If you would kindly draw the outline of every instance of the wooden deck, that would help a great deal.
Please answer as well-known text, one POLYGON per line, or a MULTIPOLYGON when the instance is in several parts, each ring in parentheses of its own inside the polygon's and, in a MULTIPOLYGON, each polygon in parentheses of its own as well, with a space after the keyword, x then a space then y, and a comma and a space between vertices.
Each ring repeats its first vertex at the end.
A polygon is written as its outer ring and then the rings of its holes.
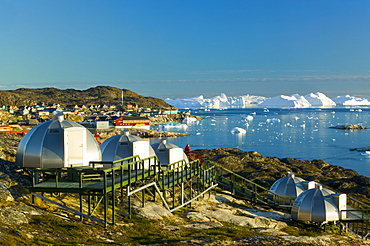
POLYGON ((342 210, 341 212, 346 214, 346 216, 340 220, 343 222, 346 223, 356 222, 369 221, 370 221, 370 216, 366 213, 365 212, 367 211, 361 210, 357 210, 353 208, 348 206, 346 210, 342 210))
MULTIPOLYGON (((113 179, 112 176, 104 175, 100 172, 96 172, 96 175, 94 179, 85 181, 81 180, 76 181, 69 178, 59 179, 51 179, 39 183, 30 188, 30 191, 35 192, 48 192, 75 193, 84 194, 87 192, 91 192, 106 193, 118 188, 124 187, 135 182, 146 178, 155 174, 154 170, 132 170, 132 173, 124 172, 121 176, 121 173, 115 174, 113 179)), ((89 172, 90 176, 94 172, 89 172)))

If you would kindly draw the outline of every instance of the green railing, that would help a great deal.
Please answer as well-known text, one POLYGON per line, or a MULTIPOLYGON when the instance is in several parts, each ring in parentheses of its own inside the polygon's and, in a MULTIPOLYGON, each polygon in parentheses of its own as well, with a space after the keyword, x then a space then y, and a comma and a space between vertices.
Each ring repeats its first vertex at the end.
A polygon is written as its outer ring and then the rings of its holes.
POLYGON ((217 175, 217 180, 220 186, 231 191, 234 195, 238 195, 251 201, 255 203, 262 203, 271 206, 280 208, 284 210, 290 210, 291 206, 296 198, 295 197, 281 196, 250 180, 249 180, 242 176, 233 172, 230 170, 215 163, 209 162, 208 161, 208 165, 213 165, 215 168, 215 172, 217 175))
POLYGON ((131 216, 131 196, 141 191, 143 207, 145 200, 145 193, 148 188, 152 187, 155 201, 155 193, 159 194, 165 206, 171 211, 178 209, 190 203, 201 195, 211 190, 215 185, 217 175, 214 166, 209 166, 205 170, 199 160, 188 162, 182 160, 165 166, 161 166, 156 156, 142 159, 137 156, 133 156, 112 162, 93 161, 89 163, 89 166, 51 169, 31 169, 33 184, 30 190, 34 192, 59 193, 76 193, 80 194, 80 215, 83 214, 83 201, 82 197, 85 196, 88 208, 87 216, 91 216, 97 209, 99 205, 104 205, 104 221, 107 225, 108 217, 108 206, 112 205, 112 223, 114 225, 116 205, 116 191, 121 191, 121 197, 127 196, 128 200, 128 215, 131 216), (168 192, 172 193, 172 204, 170 208, 166 195, 168 192), (193 182, 197 186, 194 190, 193 182), (190 187, 186 192, 186 186, 190 187))
POLYGON ((344 229, 349 231, 363 239, 367 239, 370 233, 370 206, 358 200, 348 196, 347 203, 348 209, 340 210, 340 221, 343 228, 344 229))
POLYGON ((30 170, 32 174, 32 189, 36 189, 37 186, 40 190, 43 187, 41 183, 48 182, 48 189, 70 188, 69 192, 72 192, 76 188, 80 189, 89 187, 93 187, 92 183, 95 183, 97 187, 102 183, 104 187, 104 190, 108 188, 113 189, 117 186, 130 185, 135 182, 142 180, 150 176, 155 177, 160 170, 159 162, 156 156, 140 159, 137 155, 112 162, 92 161, 89 166, 65 168, 60 168, 36 169, 30 170), (72 184, 78 184, 78 187, 72 184))

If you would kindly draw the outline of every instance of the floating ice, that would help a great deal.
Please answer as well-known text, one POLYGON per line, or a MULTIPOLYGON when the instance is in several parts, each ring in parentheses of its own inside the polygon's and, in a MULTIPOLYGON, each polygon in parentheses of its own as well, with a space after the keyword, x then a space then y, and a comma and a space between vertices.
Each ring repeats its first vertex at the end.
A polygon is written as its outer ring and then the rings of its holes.
POLYGON ((279 123, 280 121, 280 119, 274 118, 270 119, 267 119, 266 122, 269 123, 279 123))
POLYGON ((254 117, 251 115, 249 115, 245 117, 245 120, 250 122, 253 121, 254 117))
POLYGON ((188 127, 188 125, 186 124, 178 123, 174 123, 170 122, 170 123, 165 124, 162 126, 166 129, 171 128, 171 129, 173 128, 186 130, 188 127))
POLYGON ((232 129, 231 132, 232 133, 238 134, 241 133, 241 134, 246 133, 246 130, 242 128, 238 127, 236 127, 232 129))
POLYGON ((195 118, 189 117, 185 117, 187 118, 183 119, 182 123, 183 121, 183 123, 188 125, 196 123, 195 124, 199 123, 199 121, 195 118))

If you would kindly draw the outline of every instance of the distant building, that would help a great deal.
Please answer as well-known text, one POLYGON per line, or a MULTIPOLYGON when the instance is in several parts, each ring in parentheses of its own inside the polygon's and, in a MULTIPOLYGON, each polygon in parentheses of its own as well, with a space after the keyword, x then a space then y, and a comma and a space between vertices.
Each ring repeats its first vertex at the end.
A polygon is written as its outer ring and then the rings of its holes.
POLYGON ((177 114, 180 112, 177 110, 170 110, 168 111, 163 111, 164 114, 171 115, 177 114))
POLYGON ((41 110, 36 113, 40 116, 46 116, 50 115, 50 112, 49 111, 41 110))
POLYGON ((125 116, 127 117, 120 117, 112 121, 115 128, 132 128, 130 127, 139 128, 149 129, 150 127, 150 120, 147 118, 143 117, 125 116))
POLYGON ((96 121, 96 129, 109 129, 109 121, 96 121))
MULTIPOLYGON (((95 119, 96 125, 100 124, 97 122, 109 122, 109 124, 115 128, 132 128, 130 127, 149 129, 150 127, 150 121, 149 119, 145 117, 131 116, 117 117, 119 116, 97 116, 95 119)), ((102 123, 105 124, 107 123, 102 123)))

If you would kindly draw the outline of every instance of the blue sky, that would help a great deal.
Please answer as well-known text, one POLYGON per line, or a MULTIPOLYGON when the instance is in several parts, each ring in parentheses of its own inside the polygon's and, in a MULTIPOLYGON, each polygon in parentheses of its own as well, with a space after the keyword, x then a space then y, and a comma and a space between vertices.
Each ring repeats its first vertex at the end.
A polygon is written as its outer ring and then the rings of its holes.
POLYGON ((209 97, 224 93, 229 96, 248 94, 266 96, 289 95, 295 93, 304 95, 311 92, 322 92, 331 97, 348 94, 370 98, 370 0, 334 0, 330 1, 302 0, 262 0, 258 1, 240 0, 195 1, 161 0, 110 1, 84 0, 15 0, 0 0, 0 89, 55 87, 61 89, 71 88, 84 90, 98 85, 107 85, 131 90, 143 95, 163 98, 182 98, 202 95, 209 97))

